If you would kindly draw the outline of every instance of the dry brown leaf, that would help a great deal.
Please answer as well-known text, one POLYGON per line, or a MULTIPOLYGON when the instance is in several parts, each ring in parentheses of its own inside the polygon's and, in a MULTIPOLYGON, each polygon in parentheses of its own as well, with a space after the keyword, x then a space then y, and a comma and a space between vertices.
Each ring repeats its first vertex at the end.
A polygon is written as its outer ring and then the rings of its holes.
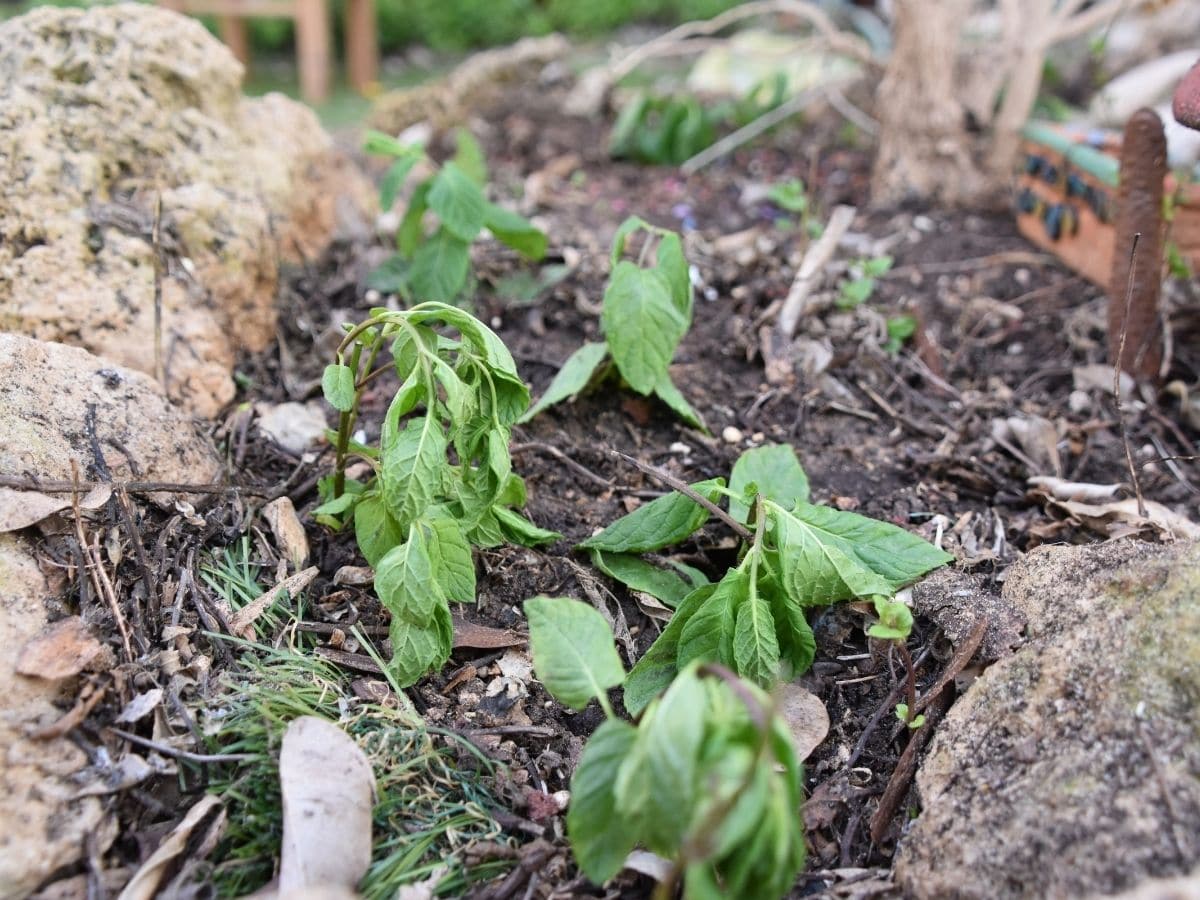
POLYGON ((1200 526, 1156 501, 1145 500, 1146 518, 1140 517, 1136 498, 1132 498, 1105 504, 1091 504, 1069 501, 1061 501, 1049 498, 1050 503, 1066 512, 1074 519, 1102 534, 1112 537, 1117 537, 1135 533, 1151 528, 1163 535, 1174 538, 1200 539, 1200 526))
POLYGON ((456 648, 495 649, 526 646, 529 637, 507 629, 499 629, 476 624, 458 615, 452 615, 454 637, 453 646, 456 648))
POLYGON ((17 660, 16 670, 18 674, 52 680, 67 678, 78 674, 88 667, 104 650, 103 645, 90 633, 80 617, 72 616, 53 623, 40 634, 24 645, 17 660))
POLYGON ((448 866, 442 865, 435 868, 428 877, 420 881, 407 884, 400 887, 394 900, 432 900, 436 895, 436 889, 438 885, 445 877, 449 870, 448 866))
POLYGON ((798 761, 806 759, 825 738, 829 730, 830 724, 827 710, 821 700, 799 684, 786 683, 778 686, 774 692, 779 714, 787 724, 791 732, 798 761))
POLYGON ((649 851, 639 849, 630 852, 623 864, 623 868, 634 871, 651 878, 660 883, 665 882, 673 869, 671 862, 649 851))
POLYGON ((164 692, 161 688, 155 688, 136 696, 124 707, 116 719, 116 723, 134 723, 145 717, 158 707, 162 700, 164 692))
POLYGON ((1042 490, 1057 500, 1074 501, 1089 503, 1102 503, 1112 499, 1122 488, 1120 484, 1108 485, 1068 481, 1060 478, 1048 476, 1037 476, 1027 479, 1027 483, 1042 490))
POLYGON ((247 640, 253 640, 255 636, 253 626, 255 621, 286 592, 290 597, 294 598, 307 587, 319 573, 318 567, 310 567, 287 578, 280 582, 261 596, 237 611, 230 619, 230 627, 233 634, 247 640))
POLYGON ((1033 474, 1042 473, 1059 474, 1062 470, 1060 457, 1057 446, 1058 436, 1054 423, 1042 417, 1020 415, 992 421, 991 433, 994 440, 1012 450, 1011 443, 1018 445, 1024 456, 1023 461, 1033 469, 1033 474))
POLYGON ((372 584, 374 579, 374 570, 368 566, 346 566, 339 567, 332 582, 336 585, 364 586, 372 584))
POLYGON ((290 723, 283 737, 279 767, 283 812, 283 833, 279 879, 280 896, 312 888, 342 888, 353 892, 370 865, 372 846, 372 816, 375 782, 370 763, 358 745, 335 725, 317 717, 305 716, 290 723))
POLYGON ((309 559, 310 549, 305 530, 298 517, 291 499, 285 495, 263 506, 262 513, 272 532, 281 551, 296 570, 301 569, 309 559))
POLYGON ((224 825, 225 813, 217 797, 210 794, 195 804, 144 864, 138 870, 119 896, 118 900, 151 900, 158 892, 164 879, 172 868, 175 861, 187 848, 194 831, 205 822, 205 835, 200 848, 193 855, 199 858, 210 851, 224 825))
MULTIPOLYGON (((52 515, 73 507, 71 494, 46 494, 35 491, 24 491, 0 486, 0 533, 14 531, 33 526, 52 515)), ((108 485, 97 485, 80 497, 80 508, 86 510, 94 510, 104 505, 111 496, 112 488, 108 485)))

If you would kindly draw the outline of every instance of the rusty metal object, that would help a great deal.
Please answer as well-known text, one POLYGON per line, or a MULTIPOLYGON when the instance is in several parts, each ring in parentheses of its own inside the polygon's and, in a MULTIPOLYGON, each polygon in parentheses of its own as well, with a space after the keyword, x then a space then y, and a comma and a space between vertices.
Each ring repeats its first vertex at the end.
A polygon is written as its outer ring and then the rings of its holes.
POLYGON ((1162 361, 1163 341, 1158 304, 1162 279, 1164 178, 1167 173, 1166 141, 1161 120, 1153 110, 1142 108, 1131 117, 1125 128, 1121 152, 1121 170, 1112 275, 1109 288, 1108 337, 1110 360, 1121 354, 1121 369, 1139 378, 1157 379, 1162 361), (1130 254, 1136 234, 1140 234, 1135 255, 1130 254))

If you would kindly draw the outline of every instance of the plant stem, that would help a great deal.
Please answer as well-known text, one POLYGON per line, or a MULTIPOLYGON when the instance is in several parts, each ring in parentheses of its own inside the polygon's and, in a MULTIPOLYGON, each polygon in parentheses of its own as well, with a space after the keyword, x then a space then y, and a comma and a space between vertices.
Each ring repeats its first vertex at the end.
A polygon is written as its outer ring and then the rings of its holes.
POLYGON ((616 450, 609 450, 612 454, 700 505, 733 530, 744 542, 751 543, 754 539, 754 534, 717 505, 681 480, 658 468, 642 462, 638 459, 616 450))
POLYGON ((910 652, 903 640, 894 642, 905 666, 906 672, 906 682, 905 686, 907 701, 907 713, 905 721, 906 726, 912 722, 916 714, 915 667, 910 652))
MULTIPOLYGON (((333 499, 337 499, 343 494, 345 487, 345 469, 351 431, 359 401, 361 389, 357 384, 351 409, 340 413, 338 430, 335 449, 335 464, 333 490, 333 499)), ((361 342, 354 345, 350 366, 357 380, 362 350, 361 342)))

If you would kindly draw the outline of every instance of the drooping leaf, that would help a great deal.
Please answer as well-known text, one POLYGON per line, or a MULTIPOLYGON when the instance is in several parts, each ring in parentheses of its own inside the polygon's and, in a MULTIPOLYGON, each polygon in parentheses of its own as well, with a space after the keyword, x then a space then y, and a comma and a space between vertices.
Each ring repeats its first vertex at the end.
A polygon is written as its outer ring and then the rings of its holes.
POLYGON ((636 555, 592 550, 591 559, 596 568, 633 590, 649 594, 674 609, 687 595, 706 582, 695 583, 675 571, 658 567, 636 555))
POLYGON ((428 208, 428 197, 431 181, 423 181, 414 190, 397 231, 396 238, 397 249, 404 259, 411 260, 424 238, 424 216, 428 208))
POLYGON ((607 356, 607 345, 603 342, 589 342, 584 344, 566 360, 542 396, 518 421, 522 423, 528 421, 543 410, 563 400, 574 397, 589 384, 596 372, 607 356))
POLYGON ((453 161, 447 161, 433 179, 428 196, 429 207, 437 214, 444 228, 460 240, 468 243, 474 240, 483 227, 486 204, 481 188, 468 174, 453 161))
POLYGON ((453 161, 460 169, 478 185, 482 187, 486 184, 488 175, 486 161, 481 147, 470 131, 464 128, 459 128, 455 131, 456 151, 453 161))
POLYGON ((385 430, 382 448, 382 465, 380 475, 383 497, 392 516, 403 525, 412 522, 431 504, 441 484, 442 471, 446 464, 446 437, 441 425, 431 414, 413 417, 391 440, 385 430))
POLYGON ((757 585, 759 594, 767 600, 774 620, 781 659, 791 671, 783 674, 794 676, 802 674, 808 670, 815 656, 815 636, 805 616, 804 609, 787 594, 774 575, 766 575, 760 572, 757 585))
POLYGON ((693 297, 688 264, 683 249, 682 241, 678 234, 668 232, 661 235, 655 258, 659 268, 667 278, 671 288, 672 299, 677 310, 686 322, 691 322, 693 297))
POLYGON ((354 515, 355 536, 360 550, 369 565, 375 567, 391 549, 402 543, 405 537, 405 531, 397 521, 388 513, 386 505, 377 491, 371 491, 364 496, 355 508, 354 515))
POLYGON ((622 376, 636 392, 649 396, 666 372, 677 346, 687 329, 687 322, 674 305, 671 286, 664 274, 656 269, 642 269, 627 260, 616 264, 605 292, 601 319, 609 350, 622 376))
POLYGON ((451 602, 474 602, 476 586, 475 570, 470 546, 459 524, 452 518, 443 515, 432 517, 428 522, 430 542, 430 553, 433 563, 433 572, 446 599, 451 602))
POLYGON ((410 528, 405 542, 389 551, 378 563, 374 581, 376 592, 385 608, 392 614, 393 622, 400 620, 425 625, 432 621, 436 606, 447 604, 444 591, 435 574, 435 563, 431 553, 430 542, 422 522, 414 522, 410 528))
POLYGON ((668 372, 663 375, 655 386, 654 395, 665 404, 687 425, 707 433, 707 428, 702 418, 673 383, 668 372))
POLYGON ((397 194, 413 168, 424 155, 419 151, 415 151, 397 159, 387 171, 380 183, 380 209, 385 212, 390 211, 395 202, 397 194))
POLYGON ((733 644, 733 655, 736 671, 739 675, 767 688, 778 676, 780 649, 776 634, 776 626, 769 605, 762 597, 753 595, 736 608, 733 644))
POLYGON ((375 130, 368 130, 364 138, 363 152, 372 155, 382 155, 400 158, 415 152, 420 152, 420 146, 413 144, 404 144, 394 137, 375 130))
POLYGON ((853 598, 880 594, 889 595, 929 571, 953 560, 951 555, 897 526, 831 508, 800 502, 791 513, 773 504, 770 508, 777 544, 784 588, 800 605, 825 605, 853 598))
POLYGON ((668 687, 678 672, 677 662, 679 639, 684 627, 697 610, 701 608, 716 589, 716 584, 699 587, 682 600, 667 626, 643 656, 635 664, 626 678, 623 690, 624 705, 630 715, 636 716, 656 697, 668 687))
POLYGON ((543 259, 548 245, 547 235, 522 216, 497 205, 488 202, 485 207, 483 223, 498 240, 515 250, 527 259, 535 261, 543 259))
POLYGON ((680 669, 695 660, 720 663, 731 668, 735 667, 734 649, 735 618, 738 607, 747 601, 749 594, 750 576, 739 569, 730 569, 717 585, 715 589, 689 619, 680 633, 677 664, 680 669))
POLYGON ((419 246, 413 254, 408 280, 412 290, 418 299, 448 302, 454 299, 463 289, 466 283, 470 264, 469 243, 444 228, 440 228, 429 240, 419 246))
POLYGON ((445 644, 443 631, 437 622, 419 625, 401 618, 393 618, 389 628, 389 634, 393 655, 388 667, 391 673, 401 687, 408 687, 415 683, 427 672, 444 664, 450 652, 445 644))
POLYGON ((353 370, 349 366, 338 364, 332 364, 325 367, 322 379, 322 388, 325 399, 336 409, 340 412, 349 412, 353 407, 355 395, 355 379, 353 370))
MULTIPOLYGON (((680 493, 673 492, 656 499, 612 523, 598 534, 580 543, 578 548, 627 553, 640 553, 653 551, 681 542, 702 526, 709 519, 709 511, 680 493)), ((719 495, 717 488, 724 487, 724 479, 718 478, 696 483, 690 486, 698 493, 714 503, 719 495)))
POLYGON ((491 508, 502 531, 509 542, 528 547, 534 547, 553 543, 563 538, 560 533, 541 528, 514 511, 499 505, 491 508))
POLYGON ((637 841, 638 834, 634 824, 618 813, 615 807, 614 784, 620 766, 628 754, 636 738, 636 729, 628 723, 617 719, 607 719, 590 737, 571 780, 571 801, 567 814, 567 833, 578 864, 590 880, 597 884, 602 884, 617 873, 637 841))
POLYGON ((634 139, 643 122, 646 113, 649 107, 648 97, 644 91, 639 91, 625 103, 618 114, 611 131, 609 147, 609 154, 615 158, 628 158, 635 144, 634 139))
MULTIPOLYGON (((730 489, 741 496, 750 484, 756 485, 758 494, 766 500, 772 500, 785 509, 791 509, 796 502, 809 500, 809 485, 807 477, 792 447, 784 444, 771 444, 750 449, 744 452, 734 464, 730 478, 730 489)), ((749 523, 749 507, 741 500, 730 498, 729 513, 741 523, 749 523)))
POLYGON ((620 685, 626 676, 608 624, 596 609, 578 600, 540 596, 526 601, 524 606, 530 629, 530 644, 536 673, 547 689, 557 700, 574 709, 582 709, 591 699, 605 696, 608 689, 620 685))

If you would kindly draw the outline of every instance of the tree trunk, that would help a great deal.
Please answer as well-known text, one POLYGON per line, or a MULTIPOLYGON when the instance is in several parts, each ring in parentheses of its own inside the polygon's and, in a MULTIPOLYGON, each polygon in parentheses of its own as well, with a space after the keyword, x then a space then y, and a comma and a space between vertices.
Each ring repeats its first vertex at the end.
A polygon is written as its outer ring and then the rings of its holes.
POLYGON ((894 11, 894 49, 876 96, 880 127, 880 143, 872 179, 873 202, 893 206, 913 199, 956 205, 981 202, 995 192, 977 161, 973 138, 967 129, 967 114, 957 93, 961 27, 970 10, 970 0, 896 0, 894 11))

